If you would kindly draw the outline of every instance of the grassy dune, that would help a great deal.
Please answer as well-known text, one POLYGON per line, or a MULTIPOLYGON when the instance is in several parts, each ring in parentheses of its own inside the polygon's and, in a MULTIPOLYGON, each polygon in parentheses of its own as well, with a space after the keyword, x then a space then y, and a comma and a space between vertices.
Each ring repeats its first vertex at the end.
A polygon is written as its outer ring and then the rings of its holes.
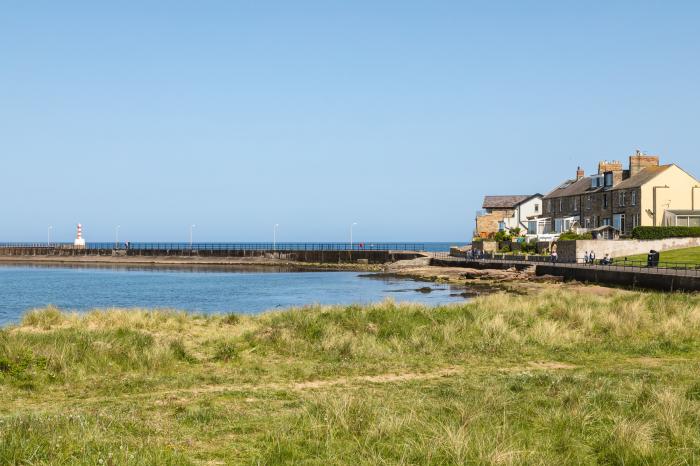
POLYGON ((259 317, 193 315, 175 311, 109 310, 76 315, 49 308, 29 312, 20 324, 0 332, 0 464, 447 464, 695 464, 700 456, 700 298, 695 295, 639 293, 563 287, 534 296, 491 295, 466 304, 435 308, 386 302, 372 306, 310 307, 266 314, 259 317))

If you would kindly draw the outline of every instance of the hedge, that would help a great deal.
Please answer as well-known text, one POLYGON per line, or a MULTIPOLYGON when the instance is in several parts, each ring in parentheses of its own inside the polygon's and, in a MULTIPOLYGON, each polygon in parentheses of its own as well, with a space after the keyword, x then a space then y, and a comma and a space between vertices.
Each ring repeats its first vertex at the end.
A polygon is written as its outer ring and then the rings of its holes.
POLYGON ((690 227, 668 226, 657 227, 647 226, 641 226, 633 228, 632 237, 636 239, 659 239, 685 237, 700 237, 700 227, 690 227))

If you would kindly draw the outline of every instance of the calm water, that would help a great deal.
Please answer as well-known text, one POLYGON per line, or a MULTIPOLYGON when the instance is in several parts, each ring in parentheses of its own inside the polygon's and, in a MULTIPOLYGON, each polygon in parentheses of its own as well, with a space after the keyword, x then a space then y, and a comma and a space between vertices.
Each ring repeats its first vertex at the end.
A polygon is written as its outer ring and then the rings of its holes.
POLYGON ((377 277, 355 272, 300 272, 245 269, 233 270, 209 269, 205 268, 177 269, 123 267, 43 266, 24 266, 0 266, 0 325, 15 322, 26 310, 51 304, 66 310, 83 310, 95 308, 123 307, 172 308, 203 312, 227 312, 254 313, 266 310, 313 303, 330 304, 369 303, 391 297, 398 301, 415 301, 430 304, 439 304, 461 301, 463 289, 408 280, 377 277), (416 289, 428 286, 433 289, 431 293, 421 293, 416 289))

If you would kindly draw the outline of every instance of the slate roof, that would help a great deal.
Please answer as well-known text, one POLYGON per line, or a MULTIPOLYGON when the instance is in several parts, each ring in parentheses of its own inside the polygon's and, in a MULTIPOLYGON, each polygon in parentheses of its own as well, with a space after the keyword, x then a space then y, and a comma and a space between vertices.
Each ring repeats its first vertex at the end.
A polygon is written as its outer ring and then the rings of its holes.
POLYGON ((598 192, 601 188, 591 188, 591 178, 586 176, 578 180, 566 180, 554 189, 544 196, 544 199, 548 199, 578 195, 586 193, 598 192))
POLYGON ((638 173, 631 177, 626 179, 611 187, 603 188, 605 187, 591 188, 591 177, 586 176, 578 180, 567 180, 544 196, 544 199, 550 199, 598 192, 604 190, 610 190, 627 189, 640 187, 650 181, 656 176, 671 167, 671 165, 665 165, 661 166, 652 166, 644 168, 638 173))
POLYGON ((524 202, 536 196, 542 196, 539 194, 532 195, 513 195, 485 196, 482 207, 484 209, 511 209, 524 202))
POLYGON ((671 165, 664 165, 660 166, 651 166, 643 169, 635 175, 627 179, 622 181, 613 187, 613 189, 626 189, 640 187, 648 182, 659 174, 671 167, 671 165))

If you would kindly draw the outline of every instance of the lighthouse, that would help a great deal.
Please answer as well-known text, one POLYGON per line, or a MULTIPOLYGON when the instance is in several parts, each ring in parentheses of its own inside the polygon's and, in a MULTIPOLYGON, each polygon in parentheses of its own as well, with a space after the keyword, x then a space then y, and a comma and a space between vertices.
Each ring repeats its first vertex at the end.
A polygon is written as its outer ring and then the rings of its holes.
POLYGON ((83 237, 82 236, 82 225, 78 223, 77 228, 77 232, 76 237, 74 241, 74 247, 79 248, 84 248, 85 246, 85 241, 83 237))

